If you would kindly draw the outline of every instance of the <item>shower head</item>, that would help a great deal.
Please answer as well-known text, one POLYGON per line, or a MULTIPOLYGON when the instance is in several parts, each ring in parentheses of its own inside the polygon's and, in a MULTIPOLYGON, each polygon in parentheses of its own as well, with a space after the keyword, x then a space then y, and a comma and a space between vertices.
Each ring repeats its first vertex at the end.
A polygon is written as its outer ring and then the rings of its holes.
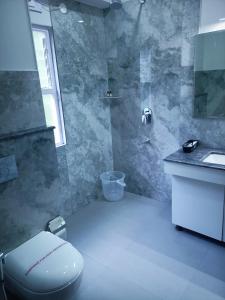
POLYGON ((146 1, 147 0, 139 0, 140 4, 144 4, 146 1))
POLYGON ((111 8, 116 9, 120 9, 122 7, 122 3, 121 0, 112 0, 111 3, 111 8))

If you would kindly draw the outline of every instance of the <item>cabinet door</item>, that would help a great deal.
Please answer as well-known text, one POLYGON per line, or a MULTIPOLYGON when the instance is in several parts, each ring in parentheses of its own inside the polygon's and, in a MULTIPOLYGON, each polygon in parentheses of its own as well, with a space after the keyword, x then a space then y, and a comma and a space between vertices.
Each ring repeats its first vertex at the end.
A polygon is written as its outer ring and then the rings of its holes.
POLYGON ((218 240, 222 240, 223 230, 223 222, 224 200, 224 186, 200 181, 190 179, 176 176, 173 176, 172 183, 173 184, 172 191, 172 220, 174 224, 179 225, 183 227, 197 232, 216 239, 218 240))

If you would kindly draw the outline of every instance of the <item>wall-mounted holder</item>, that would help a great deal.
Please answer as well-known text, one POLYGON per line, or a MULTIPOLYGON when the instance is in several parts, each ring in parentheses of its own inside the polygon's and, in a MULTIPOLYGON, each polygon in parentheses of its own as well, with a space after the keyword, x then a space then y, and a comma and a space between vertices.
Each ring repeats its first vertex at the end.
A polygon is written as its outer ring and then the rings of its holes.
POLYGON ((145 107, 142 113, 142 124, 145 125, 150 124, 152 119, 152 110, 150 108, 146 107, 146 109, 145 107))
POLYGON ((111 90, 108 90, 106 94, 106 95, 99 99, 119 99, 122 97, 118 96, 114 96, 111 90))

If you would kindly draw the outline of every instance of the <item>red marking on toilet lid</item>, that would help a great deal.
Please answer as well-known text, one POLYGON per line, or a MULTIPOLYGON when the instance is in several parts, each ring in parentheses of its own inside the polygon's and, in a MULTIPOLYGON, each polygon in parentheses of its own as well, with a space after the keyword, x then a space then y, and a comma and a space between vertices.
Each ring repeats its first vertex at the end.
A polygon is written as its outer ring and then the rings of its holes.
POLYGON ((44 256, 39 260, 34 263, 27 271, 25 274, 25 276, 28 276, 31 271, 40 264, 47 258, 55 252, 62 247, 68 243, 66 242, 64 242, 52 250, 44 256))

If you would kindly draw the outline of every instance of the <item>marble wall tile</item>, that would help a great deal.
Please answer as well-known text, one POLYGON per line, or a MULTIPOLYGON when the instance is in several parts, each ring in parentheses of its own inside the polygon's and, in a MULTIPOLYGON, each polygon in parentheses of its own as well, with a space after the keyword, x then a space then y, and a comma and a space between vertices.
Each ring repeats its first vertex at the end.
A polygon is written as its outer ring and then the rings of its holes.
POLYGON ((72 212, 76 209, 77 205, 84 205, 97 198, 100 192, 99 175, 104 171, 113 169, 112 156, 112 142, 111 133, 110 110, 109 104, 102 99, 108 89, 108 73, 106 60, 105 37, 103 11, 76 2, 71 0, 67 1, 68 14, 64 15, 53 8, 58 6, 61 1, 51 0, 50 3, 52 9, 51 14, 54 36, 60 83, 67 141, 67 145, 64 148, 67 165, 68 182, 71 193, 72 205, 72 212), (81 19, 85 23, 78 23, 81 19))
MULTIPOLYGON (((52 132, 37 132, 30 134, 23 134, 16 138, 4 139, 0 141, 0 156, 15 155, 17 164, 19 177, 12 181, 0 185, 1 202, 0 207, 0 218, 5 221, 1 228, 0 241, 2 250, 6 251, 15 247, 35 234, 44 229, 47 221, 59 214, 65 217, 72 214, 79 205, 84 205, 97 198, 101 192, 99 176, 104 171, 113 169, 110 109, 109 103, 101 99, 108 89, 108 73, 106 57, 104 22, 103 11, 83 5, 71 0, 67 2, 69 12, 66 16, 53 8, 58 7, 60 1, 52 0, 52 19, 62 99, 67 141, 67 145, 56 149, 52 132), (78 23, 82 19, 85 23, 78 23)), ((0 77, 0 83, 2 88, 0 94, 0 125, 1 123, 0 134, 15 132, 44 125, 45 121, 39 80, 37 72, 1 72, 0 77)))
POLYGON ((65 187, 62 180, 61 176, 59 176, 54 137, 52 129, 46 129, 45 124, 45 118, 38 72, 36 71, 8 71, 0 73, 0 157, 15 156, 17 166, 18 176, 12 180, 0 184, 0 217, 1 221, 0 238, 1 250, 5 252, 14 248, 40 231, 45 229, 47 221, 60 214, 65 217, 71 213, 71 197, 67 196, 65 187))
MULTIPOLYGON (((114 31, 118 35, 115 44, 117 56, 114 60, 118 62, 118 67, 112 66, 112 59, 109 54, 109 73, 114 85, 119 77, 119 83, 114 88, 119 88, 119 92, 122 96, 121 102, 116 105, 111 106, 113 150, 114 167, 123 171, 127 174, 128 189, 133 192, 163 200, 170 200, 170 179, 164 172, 162 158, 179 147, 179 128, 176 121, 179 117, 180 79, 180 70, 182 31, 182 6, 180 1, 147 1, 145 5, 141 6, 135 1, 130 1, 125 3, 115 17, 115 12, 108 12, 105 17, 106 32, 114 31), (153 111, 152 124, 144 127, 141 123, 141 116, 142 108, 150 106, 153 111), (124 72, 124 76, 120 75, 124 72)), ((110 41, 106 40, 106 45, 110 44, 110 41)))
POLYGON ((0 134, 4 134, 41 126, 45 125, 44 109, 43 106, 38 73, 37 71, 16 71, 18 72, 10 71, 0 71, 0 125, 0 134))
POLYGON ((194 47, 193 38, 198 32, 200 9, 200 0, 181 1, 177 0, 151 0, 140 6, 135 0, 131 0, 124 3, 122 9, 117 12, 108 10, 105 14, 106 44, 109 74, 111 88, 115 94, 119 92, 122 96, 121 102, 111 106, 112 130, 114 168, 125 171, 127 175, 128 190, 137 193, 161 200, 171 200, 171 186, 170 177, 164 173, 163 158, 178 149, 182 143, 191 138, 199 138, 202 143, 212 147, 225 147, 225 139, 221 138, 225 133, 224 120, 197 119, 193 117, 194 81, 194 47), (153 110, 152 124, 145 127, 141 125, 141 110, 148 105, 153 110), (113 32, 112 38, 108 33, 113 32), (146 143, 149 139, 151 143, 146 143))
POLYGON ((45 229, 47 221, 60 214, 66 216, 66 209, 69 200, 63 196, 65 187, 61 183, 57 162, 53 131, 51 130, 44 131, 0 141, 0 157, 11 155, 15 155, 18 172, 18 177, 14 180, 0 185, 0 196, 1 194, 0 209, 1 227, 0 242, 2 251, 7 251, 14 248, 18 245, 39 232, 45 229))
POLYGON ((68 167, 66 152, 66 151, 65 147, 58 147, 57 149, 56 147, 57 160, 59 175, 60 179, 60 183, 63 188, 61 190, 61 196, 63 200, 64 198, 64 208, 63 206, 64 211, 63 214, 65 217, 73 215, 72 214, 72 194, 70 182, 69 180, 68 167))
POLYGON ((194 36, 199 33, 198 32, 199 27, 200 23, 200 1, 198 0, 187 0, 189 1, 184 1, 183 13, 182 30, 182 41, 181 52, 182 58, 181 63, 182 67, 189 67, 194 65, 194 36))

